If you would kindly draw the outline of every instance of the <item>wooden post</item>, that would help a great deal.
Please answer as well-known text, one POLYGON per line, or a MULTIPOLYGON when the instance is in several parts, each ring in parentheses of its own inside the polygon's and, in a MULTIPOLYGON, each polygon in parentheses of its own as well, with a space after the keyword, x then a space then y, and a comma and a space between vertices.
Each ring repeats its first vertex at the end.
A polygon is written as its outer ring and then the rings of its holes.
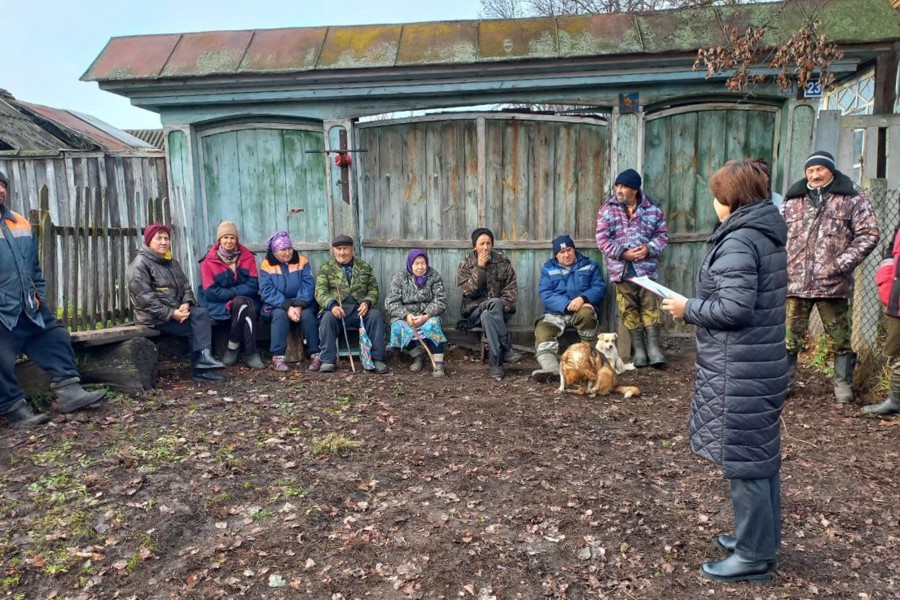
MULTIPOLYGON (((46 283, 45 288, 45 295, 51 310, 58 304, 57 292, 58 286, 56 275, 56 259, 57 255, 56 238, 53 225, 49 211, 43 210, 30 210, 29 215, 29 220, 36 238, 40 262, 46 283)), ((42 186, 40 193, 42 199, 47 193, 47 186, 42 186)))
MULTIPOLYGON (((852 305, 851 343, 855 352, 861 352, 864 347, 874 348, 877 343, 877 329, 882 310, 874 280, 875 273, 881 260, 881 249, 884 244, 879 244, 857 268, 854 273, 855 283, 852 305)), ((897 206, 888 206, 887 179, 871 179, 866 187, 882 228, 882 241, 893 232, 894 223, 887 216, 897 214, 897 206)))

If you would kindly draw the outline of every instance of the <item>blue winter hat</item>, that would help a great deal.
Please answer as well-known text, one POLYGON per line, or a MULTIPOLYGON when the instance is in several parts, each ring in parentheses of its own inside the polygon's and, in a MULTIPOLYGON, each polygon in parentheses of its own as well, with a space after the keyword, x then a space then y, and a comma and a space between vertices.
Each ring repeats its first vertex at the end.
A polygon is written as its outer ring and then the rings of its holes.
POLYGON ((641 176, 633 169, 627 169, 618 175, 615 180, 614 185, 624 185, 637 190, 641 188, 642 180, 641 176))
POLYGON ((563 234, 558 236, 552 241, 552 245, 553 251, 554 256, 561 250, 569 248, 575 249, 575 245, 571 237, 567 234, 563 234))
POLYGON ((816 151, 808 157, 805 163, 804 170, 812 166, 823 166, 833 173, 836 169, 833 155, 824 151, 816 151))

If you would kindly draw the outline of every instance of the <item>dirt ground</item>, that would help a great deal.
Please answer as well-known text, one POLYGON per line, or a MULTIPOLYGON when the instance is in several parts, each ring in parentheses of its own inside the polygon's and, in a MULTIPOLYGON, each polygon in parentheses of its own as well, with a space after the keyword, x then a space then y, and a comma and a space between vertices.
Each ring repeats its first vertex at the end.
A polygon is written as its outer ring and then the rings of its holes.
POLYGON ((350 372, 345 362, 334 376, 294 370, 284 376, 234 367, 223 384, 194 383, 184 362, 163 362, 159 390, 137 398, 113 396, 98 409, 55 418, 51 425, 26 432, 0 428, 0 598, 63 599, 311 598, 332 600, 373 599, 702 598, 895 598, 900 596, 900 510, 898 506, 896 421, 859 417, 858 408, 835 405, 827 379, 807 369, 801 370, 802 391, 785 406, 783 435, 783 540, 778 570, 769 586, 729 585, 707 581, 697 574, 700 563, 723 556, 712 544, 713 536, 732 527, 728 489, 717 468, 691 455, 687 439, 687 418, 693 379, 693 342, 689 339, 667 340, 670 363, 665 370, 642 369, 624 378, 643 389, 639 398, 559 396, 554 387, 529 381, 533 357, 512 366, 504 382, 493 382, 471 352, 453 348, 448 354, 449 378, 412 374, 403 360, 385 377, 350 372))

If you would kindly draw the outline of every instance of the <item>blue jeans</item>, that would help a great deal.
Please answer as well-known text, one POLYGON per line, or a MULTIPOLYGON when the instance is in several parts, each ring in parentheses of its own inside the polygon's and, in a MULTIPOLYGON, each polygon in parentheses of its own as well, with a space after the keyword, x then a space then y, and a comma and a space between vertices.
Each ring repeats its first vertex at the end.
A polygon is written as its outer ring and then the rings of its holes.
POLYGON ((20 353, 24 353, 38 366, 49 373, 51 382, 57 382, 74 377, 80 377, 75 365, 75 357, 69 333, 56 319, 46 307, 42 307, 41 313, 44 320, 44 328, 40 327, 31 321, 24 312, 20 314, 16 325, 12 331, 7 331, 1 327, 0 336, 0 413, 6 412, 25 396, 15 376, 14 369, 16 359, 20 353))
MULTIPOLYGON (((288 318, 286 310, 279 308, 273 308, 269 314, 271 319, 270 342, 270 352, 276 356, 282 356, 286 353, 287 339, 291 327, 296 325, 288 318)), ((307 347, 307 351, 310 356, 320 353, 319 330, 319 325, 314 308, 306 308, 301 311, 301 316, 299 324, 307 347)))
POLYGON ((775 560, 777 550, 781 542, 781 497, 780 472, 768 479, 754 479, 748 480, 730 479, 735 526, 734 534, 737 541, 735 553, 743 559, 755 561, 768 561, 775 560))
MULTIPOLYGON (((319 336, 321 348, 320 359, 323 364, 336 364, 338 339, 343 340, 343 326, 341 320, 336 318, 330 311, 326 310, 322 315, 319 331, 319 336)), ((372 342, 371 358, 375 361, 382 361, 385 353, 385 324, 382 314, 378 309, 370 308, 362 320, 365 326, 368 335, 372 342)), ((345 310, 348 310, 344 320, 345 324, 348 328, 359 328, 360 320, 356 308, 345 305, 345 310)))

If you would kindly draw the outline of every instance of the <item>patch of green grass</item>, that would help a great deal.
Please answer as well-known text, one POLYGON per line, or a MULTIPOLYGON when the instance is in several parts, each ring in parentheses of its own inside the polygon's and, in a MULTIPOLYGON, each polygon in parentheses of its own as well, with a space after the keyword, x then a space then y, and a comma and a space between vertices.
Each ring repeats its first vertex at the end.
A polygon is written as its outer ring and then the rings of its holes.
POLYGON ((304 499, 307 495, 307 491, 294 480, 281 480, 276 482, 278 489, 270 499, 274 502, 280 500, 285 500, 293 498, 304 499))
POLYGON ((251 514, 250 518, 255 521, 259 521, 271 518, 277 514, 273 511, 265 509, 261 509, 251 514))
POLYGON ((345 451, 356 449, 362 446, 362 442, 350 440, 339 434, 333 432, 328 434, 321 438, 314 438, 312 442, 312 450, 315 455, 323 455, 327 454, 336 455, 340 454, 345 451))
POLYGON ((816 338, 814 347, 810 355, 808 366, 813 370, 831 378, 834 374, 832 357, 828 349, 827 342, 827 336, 823 333, 816 338))

